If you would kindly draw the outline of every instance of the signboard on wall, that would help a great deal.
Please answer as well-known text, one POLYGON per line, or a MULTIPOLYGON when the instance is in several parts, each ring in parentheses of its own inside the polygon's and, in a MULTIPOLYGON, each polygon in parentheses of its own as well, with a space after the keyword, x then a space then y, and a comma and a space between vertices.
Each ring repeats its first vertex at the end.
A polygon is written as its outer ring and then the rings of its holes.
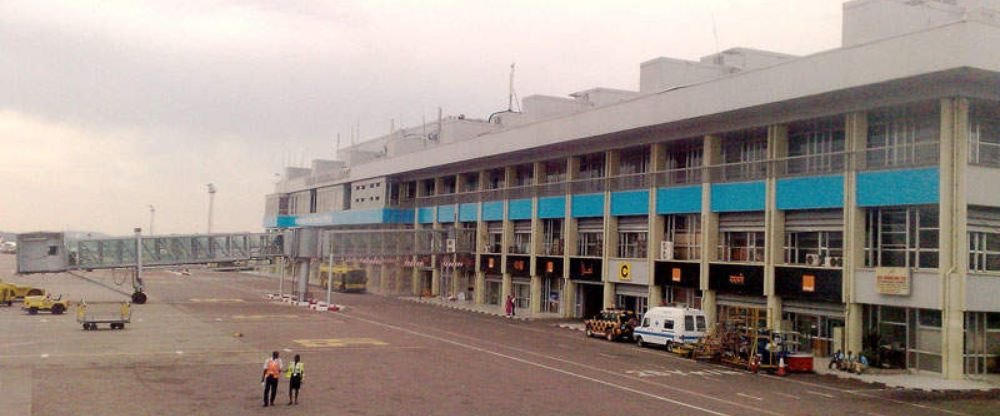
POLYGON ((570 258, 570 279, 575 280, 597 282, 602 282, 602 260, 593 258, 570 258))
POLYGON ((764 267, 756 265, 724 264, 710 264, 709 269, 709 288, 717 291, 721 294, 731 294, 757 296, 763 296, 764 290, 764 267))
POLYGON ((843 298, 842 269, 789 266, 777 266, 775 270, 775 294, 785 299, 819 302, 828 302, 841 303, 843 298))
POLYGON ((615 260, 609 260, 609 281, 621 283, 627 283, 644 285, 649 283, 649 268, 646 261, 615 260))
POLYGON ((667 261, 658 261, 655 265, 655 276, 654 281, 657 286, 670 286, 700 289, 700 274, 701 268, 699 263, 695 262, 667 261))
POLYGON ((563 275, 563 259, 560 257, 536 257, 536 274, 540 276, 549 277, 557 277, 561 278, 563 275))
POLYGON ((480 270, 486 274, 493 275, 501 275, 501 255, 482 255, 480 261, 480 270))
POLYGON ((513 277, 531 277, 530 268, 530 256, 521 256, 507 255, 507 272, 513 277))
POLYGON ((880 294, 902 296, 909 296, 911 291, 910 286, 911 277, 909 268, 883 267, 879 267, 875 269, 876 292, 880 294))

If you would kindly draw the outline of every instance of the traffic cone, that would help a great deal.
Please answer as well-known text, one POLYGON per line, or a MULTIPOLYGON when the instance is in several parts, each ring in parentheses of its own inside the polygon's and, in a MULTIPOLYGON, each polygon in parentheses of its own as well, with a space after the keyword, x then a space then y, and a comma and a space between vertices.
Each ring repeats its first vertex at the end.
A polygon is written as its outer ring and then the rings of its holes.
POLYGON ((779 364, 778 369, 776 373, 776 375, 781 377, 786 376, 785 363, 784 358, 780 356, 779 360, 779 364))

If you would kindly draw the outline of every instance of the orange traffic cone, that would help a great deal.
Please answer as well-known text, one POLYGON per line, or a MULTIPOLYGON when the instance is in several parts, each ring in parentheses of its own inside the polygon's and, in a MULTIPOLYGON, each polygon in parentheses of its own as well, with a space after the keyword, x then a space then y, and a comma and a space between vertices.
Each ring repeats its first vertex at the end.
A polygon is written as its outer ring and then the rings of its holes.
POLYGON ((778 369, 776 373, 777 376, 782 376, 780 377, 786 376, 785 362, 783 357, 782 357, 780 358, 779 359, 779 364, 778 369))

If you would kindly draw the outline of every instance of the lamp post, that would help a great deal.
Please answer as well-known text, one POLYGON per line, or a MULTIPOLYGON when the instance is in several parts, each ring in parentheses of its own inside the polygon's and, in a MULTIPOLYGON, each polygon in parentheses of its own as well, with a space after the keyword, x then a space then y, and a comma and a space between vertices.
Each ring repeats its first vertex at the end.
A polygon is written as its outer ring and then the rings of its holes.
POLYGON ((150 204, 148 206, 150 214, 149 227, 149 234, 152 235, 154 234, 154 227, 155 213, 156 211, 154 206, 150 204))
POLYGON ((209 183, 207 186, 209 196, 208 215, 207 234, 211 234, 212 232, 213 215, 214 197, 217 190, 213 183, 209 183))

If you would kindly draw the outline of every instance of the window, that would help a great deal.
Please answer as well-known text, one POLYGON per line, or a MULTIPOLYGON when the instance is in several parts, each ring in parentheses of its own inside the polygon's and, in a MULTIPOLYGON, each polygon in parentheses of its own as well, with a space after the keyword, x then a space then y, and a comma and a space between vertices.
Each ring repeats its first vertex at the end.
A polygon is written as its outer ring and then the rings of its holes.
POLYGON ((433 196, 435 193, 435 183, 434 179, 426 179, 421 182, 421 187, 424 196, 433 196))
POLYGON ((674 328, 674 321, 670 319, 666 319, 664 322, 664 327, 662 327, 666 330, 673 330, 674 328))
POLYGON ((764 231, 735 231, 733 232, 722 232, 720 237, 719 246, 719 260, 729 262, 764 262, 764 231))
POLYGON ((685 322, 685 331, 694 331, 695 329, 694 317, 690 315, 686 315, 684 320, 685 322))
POLYGON ((706 330, 706 321, 704 316, 700 315, 698 315, 697 317, 696 315, 697 330, 700 332, 705 332, 706 330))
POLYGON ((566 181, 566 159, 560 159, 558 160, 548 161, 544 163, 545 183, 557 183, 566 181))
POLYGON ((970 109, 968 138, 969 144, 969 163, 995 167, 1000 167, 1000 106, 995 103, 989 103, 982 101, 973 102, 970 109))
POLYGON ((938 162, 938 144, 940 135, 938 107, 936 101, 915 105, 884 109, 873 111, 868 114, 868 132, 866 158, 866 166, 871 169, 906 166, 921 166, 938 162))
POLYGON ((505 169, 501 168, 490 170, 487 174, 487 180, 486 189, 500 189, 506 187, 505 174, 505 169))
POLYGON ((845 158, 844 152, 845 146, 844 121, 842 117, 829 118, 796 123, 789 125, 789 157, 784 173, 792 175, 843 171, 845 158))
POLYGON ((517 221, 514 225, 514 234, 509 253, 514 254, 529 254, 531 250, 531 220, 526 221, 517 221))
POLYGON ((474 192, 479 190, 479 176, 478 172, 470 172, 462 175, 462 192, 474 192))
POLYGON ((620 153, 619 160, 619 167, 618 171, 619 175, 631 175, 644 173, 648 171, 649 157, 650 156, 648 147, 641 147, 632 149, 624 150, 620 153))
POLYGON ((630 216, 628 217, 619 217, 617 229, 618 233, 618 241, 617 258, 647 258, 648 217, 644 216, 630 216))
POLYGON ((580 157, 579 175, 579 179, 604 178, 605 160, 604 153, 598 153, 580 157))
POLYGON ((563 243, 562 234, 563 220, 559 219, 543 219, 542 223, 543 241, 542 254, 550 256, 559 256, 563 254, 563 243))
POLYGON ((665 240, 669 242, 673 243, 672 259, 681 260, 700 260, 701 237, 700 214, 690 214, 688 215, 671 215, 666 217, 665 226, 665 240))
POLYGON ((48 255, 50 256, 54 256, 59 254, 58 246, 48 246, 48 255))
POLYGON ((724 135, 722 139, 722 159, 724 164, 721 174, 722 181, 734 181, 758 179, 766 177, 767 169, 767 136, 766 129, 758 128, 731 133, 724 135))
POLYGON ((969 232, 970 251, 969 270, 980 272, 1000 272, 1000 232, 969 232))
POLYGON ((514 186, 522 187, 523 186, 529 186, 533 184, 533 164, 527 164, 515 167, 515 182, 514 186))
POLYGON ((701 139, 692 139, 676 144, 671 144, 667 150, 666 161, 666 177, 657 184, 663 186, 700 183, 702 177, 701 173, 703 153, 701 139))
POLYGON ((646 328, 650 327, 650 318, 646 317, 648 318, 644 318, 642 323, 642 327, 646 327, 646 328))
POLYGON ((786 264, 796 264, 816 266, 838 267, 842 265, 841 260, 843 256, 843 232, 814 231, 812 232, 789 232, 785 234, 784 260, 786 264))
POLYGON ((647 257, 647 232, 619 232, 618 249, 618 258, 643 258, 647 257))
POLYGON ((502 223, 499 222, 489 223, 487 230, 486 246, 484 248, 485 252, 490 253, 501 253, 502 249, 502 223))
POLYGON ((866 216, 866 250, 865 263, 867 267, 938 268, 938 207, 908 207, 906 208, 879 208, 869 209, 866 216))
POLYGON ((581 230, 578 235, 578 255, 586 257, 601 257, 603 254, 603 231, 587 231, 581 230))
POLYGON ((442 178, 441 185, 442 183, 442 189, 440 194, 454 194, 456 191, 456 176, 447 176, 442 178))

